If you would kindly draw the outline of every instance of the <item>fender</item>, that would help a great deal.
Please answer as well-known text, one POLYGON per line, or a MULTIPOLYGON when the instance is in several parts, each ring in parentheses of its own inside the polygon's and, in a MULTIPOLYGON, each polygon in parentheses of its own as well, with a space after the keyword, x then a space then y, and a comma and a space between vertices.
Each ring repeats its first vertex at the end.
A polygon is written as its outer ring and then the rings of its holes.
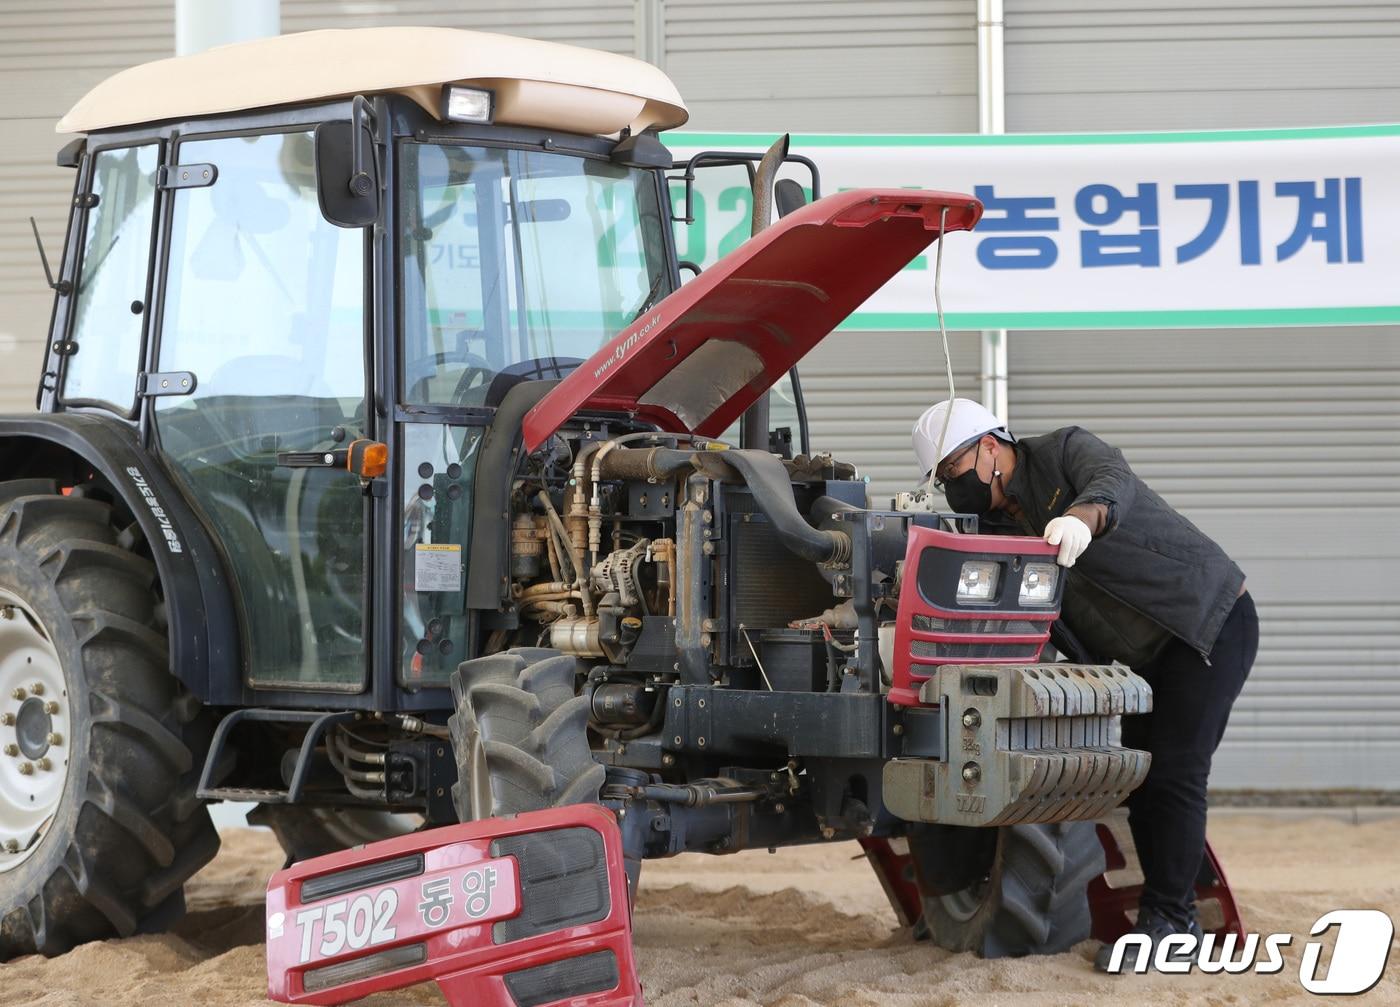
POLYGON ((242 698, 237 610, 221 556, 193 510, 152 453, 142 447, 133 428, 118 419, 82 413, 0 416, 0 469, 5 478, 50 477, 79 482, 90 472, 97 473, 130 510, 149 543, 165 596, 172 673, 205 704, 239 703, 242 698))

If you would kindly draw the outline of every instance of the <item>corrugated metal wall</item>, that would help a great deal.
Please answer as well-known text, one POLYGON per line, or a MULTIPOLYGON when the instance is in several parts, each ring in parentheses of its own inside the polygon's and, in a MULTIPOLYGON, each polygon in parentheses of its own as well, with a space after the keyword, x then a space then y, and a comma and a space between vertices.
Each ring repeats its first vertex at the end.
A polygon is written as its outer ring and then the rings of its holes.
POLYGON ((716 2, 712 0, 667 0, 661 6, 664 29, 663 66, 674 79, 692 112, 692 128, 724 130, 886 131, 901 132, 976 131, 977 121, 975 3, 970 0, 817 0, 813 2, 716 2))
MULTIPOLYGON (((801 362, 800 373, 809 414, 813 446, 856 464, 861 474, 869 478, 872 502, 886 507, 894 492, 916 488, 920 481, 911 447, 911 431, 914 420, 929 404, 944 396, 947 384, 942 346, 937 333, 915 337, 908 333, 839 332, 823 341, 801 362)), ((955 383, 960 396, 980 399, 980 333, 971 332, 949 332, 955 383)))
POLYGON ((9 0, 0 6, 0 94, 5 96, 0 118, 5 141, 0 150, 0 411, 32 410, 53 299, 45 284, 28 217, 34 215, 56 270, 74 179, 73 171, 55 168, 54 156, 68 138, 53 133, 54 122, 92 85, 126 66, 172 54, 174 44, 173 5, 167 0, 66 0, 60 5, 32 0, 9 0))
MULTIPOLYGON (((1393 787, 1400 762, 1400 600, 1390 586, 1400 550, 1400 330, 1387 328, 1011 334, 1010 397, 1013 428, 1030 433, 1078 422, 1120 445, 1142 476, 1222 544, 1245 569, 1263 622, 1260 655, 1218 757, 1213 783, 1222 787, 1393 787)), ((1394 120, 1400 101, 1400 63, 1393 56, 1400 29, 1400 3, 1360 4, 1246 0, 1190 6, 1140 0, 1006 0, 1007 127, 1018 132, 1294 126, 1394 120)))
POLYGON ((1297 0, 1226 0, 1214 3, 1172 3, 1161 0, 1005 0, 1006 123, 1008 131, 1198 129, 1212 127, 1284 126, 1394 121, 1400 96, 1400 61, 1394 57, 1400 30, 1400 6, 1395 3, 1301 2, 1297 0))
POLYGON ((548 0, 526 3, 499 0, 369 0, 350 2, 340 0, 281 0, 283 33, 329 28, 348 28, 393 25, 427 25, 512 34, 633 55, 635 49, 633 0, 548 0))
POLYGON ((1400 341, 1392 329, 1351 328, 1335 330, 1017 333, 1010 345, 1014 429, 1035 434, 1071 424, 1085 426, 1121 448, 1142 478, 1225 547, 1245 571, 1264 626, 1258 661, 1235 711, 1214 777, 1215 785, 1266 787, 1393 786, 1400 755, 1400 599, 1393 587, 1400 558, 1400 341))

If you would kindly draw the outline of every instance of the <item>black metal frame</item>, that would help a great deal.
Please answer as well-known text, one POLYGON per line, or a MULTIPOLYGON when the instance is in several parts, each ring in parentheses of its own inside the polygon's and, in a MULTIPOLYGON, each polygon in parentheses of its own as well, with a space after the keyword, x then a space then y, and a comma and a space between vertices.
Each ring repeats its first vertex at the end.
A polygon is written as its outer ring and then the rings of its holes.
MULTIPOLYGON (((692 197, 696 170, 705 167, 742 166, 746 168, 751 188, 756 178, 756 164, 764 157, 764 152, 707 150, 699 152, 685 160, 673 162, 671 170, 685 169, 680 176, 669 176, 667 181, 682 181, 685 187, 684 213, 680 217, 673 216, 672 221, 689 224, 694 222, 692 197)), ((800 164, 810 171, 812 202, 821 198, 821 185, 819 169, 814 161, 804 155, 789 153, 782 161, 800 164)))
POLYGON ((49 350, 58 356, 54 395, 55 406, 59 408, 88 407, 108 412, 124 420, 133 421, 139 417, 143 395, 140 387, 141 376, 146 370, 146 348, 151 335, 152 299, 156 273, 155 266, 162 219, 163 189, 158 180, 168 154, 168 145, 163 139, 149 139, 142 142, 88 146, 79 168, 79 182, 73 200, 72 229, 70 233, 76 242, 73 261, 63 263, 71 272, 61 274, 70 284, 69 293, 59 295, 68 304, 61 331, 52 328, 49 350), (131 406, 125 409, 114 403, 96 399, 67 398, 64 392, 72 351, 58 352, 59 348, 74 345, 71 336, 76 317, 76 303, 81 290, 82 265, 81 257, 93 205, 90 201, 98 154, 153 145, 157 148, 157 179, 152 206, 151 234, 147 258, 147 274, 137 364, 133 382, 131 406))

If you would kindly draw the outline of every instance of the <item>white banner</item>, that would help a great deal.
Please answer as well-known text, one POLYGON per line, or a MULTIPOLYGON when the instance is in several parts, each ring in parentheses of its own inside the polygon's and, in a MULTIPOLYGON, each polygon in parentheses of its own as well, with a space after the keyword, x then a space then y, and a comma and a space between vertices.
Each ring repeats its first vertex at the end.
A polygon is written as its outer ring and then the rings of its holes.
MULTIPOLYGON (((823 193, 859 187, 914 187, 976 194, 987 209, 975 231, 950 235, 944 254, 943 293, 950 328, 1064 329, 1367 324, 1400 324, 1400 124, 1325 128, 1140 134, 876 135, 793 135, 790 151, 817 162, 823 193)), ((696 173, 692 225, 676 225, 680 258, 709 264, 747 237, 752 204, 743 167, 705 168, 696 173)), ((933 249, 875 294, 842 328, 876 330, 936 327, 932 295, 933 249)), ((702 150, 763 150, 775 137, 763 134, 678 133, 666 138, 678 160, 702 150)), ((806 171, 789 165, 782 174, 808 184, 806 171)), ((678 214, 684 209, 682 186, 672 183, 678 214)))

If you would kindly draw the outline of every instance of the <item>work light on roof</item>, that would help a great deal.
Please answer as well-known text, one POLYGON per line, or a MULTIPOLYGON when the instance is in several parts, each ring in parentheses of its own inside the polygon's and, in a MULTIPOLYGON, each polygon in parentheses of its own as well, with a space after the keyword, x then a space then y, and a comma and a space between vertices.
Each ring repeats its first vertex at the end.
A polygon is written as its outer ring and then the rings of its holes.
POLYGON ((469 123, 490 123, 493 115, 493 93, 489 90, 449 85, 444 88, 443 117, 450 121, 469 123))

